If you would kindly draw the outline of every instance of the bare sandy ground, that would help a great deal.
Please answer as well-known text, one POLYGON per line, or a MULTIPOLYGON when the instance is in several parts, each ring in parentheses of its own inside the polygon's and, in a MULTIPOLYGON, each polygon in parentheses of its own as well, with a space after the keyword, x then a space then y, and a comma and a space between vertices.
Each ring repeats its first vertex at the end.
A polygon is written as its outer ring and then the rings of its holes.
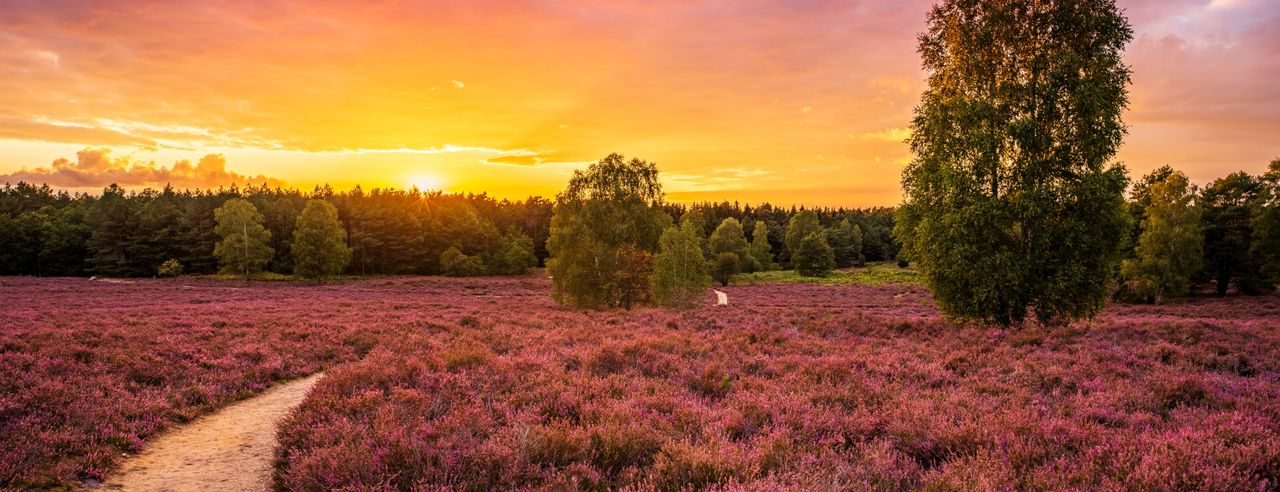
POLYGON ((276 385, 257 397, 235 403, 215 413, 198 419, 187 425, 162 434, 149 444, 143 452, 123 463, 120 473, 105 482, 108 488, 129 491, 264 491, 273 489, 272 476, 277 422, 304 399, 307 393, 323 374, 316 374, 305 378, 276 385))

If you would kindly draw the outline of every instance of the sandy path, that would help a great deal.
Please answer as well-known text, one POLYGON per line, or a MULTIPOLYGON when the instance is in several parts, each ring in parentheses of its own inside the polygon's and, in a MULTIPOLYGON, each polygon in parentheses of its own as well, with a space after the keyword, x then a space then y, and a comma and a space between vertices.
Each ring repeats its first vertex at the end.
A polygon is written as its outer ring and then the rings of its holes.
POLYGON ((235 403, 189 424, 162 434, 149 444, 143 452, 123 463, 120 473, 107 481, 107 486, 113 489, 147 491, 271 490, 277 422, 304 399, 307 393, 323 374, 315 374, 304 378, 277 385, 258 396, 235 403))

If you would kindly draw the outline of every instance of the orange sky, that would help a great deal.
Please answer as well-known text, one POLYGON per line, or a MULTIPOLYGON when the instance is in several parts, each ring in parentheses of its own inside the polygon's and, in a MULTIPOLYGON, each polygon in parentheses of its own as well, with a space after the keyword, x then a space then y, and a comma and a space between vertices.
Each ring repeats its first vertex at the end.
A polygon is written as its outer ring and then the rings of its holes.
MULTIPOLYGON (((307 188, 324 181, 336 186, 441 187, 448 191, 486 191, 502 197, 554 196, 574 170, 613 151, 658 162, 670 197, 679 201, 714 199, 831 205, 892 205, 899 201, 899 175, 908 151, 902 141, 923 82, 914 45, 930 1, 690 0, 557 2, 425 1, 340 2, 7 0, 0 12, 0 181, 35 180, 80 190, 110 184, 200 186, 263 180, 307 188)), ((1126 58, 1135 71, 1129 137, 1120 155, 1135 176, 1168 162, 1201 183, 1236 170, 1259 171, 1280 153, 1280 2, 1272 0, 1121 0, 1137 32, 1126 58)))

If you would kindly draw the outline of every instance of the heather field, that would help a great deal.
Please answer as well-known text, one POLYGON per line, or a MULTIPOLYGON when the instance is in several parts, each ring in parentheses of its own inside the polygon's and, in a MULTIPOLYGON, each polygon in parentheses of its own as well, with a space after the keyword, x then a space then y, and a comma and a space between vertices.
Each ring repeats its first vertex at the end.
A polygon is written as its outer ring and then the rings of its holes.
POLYGON ((81 279, 4 278, 0 292, 0 486, 63 486, 101 478, 158 432, 284 380, 326 369, 328 374, 279 431, 278 485, 291 490, 445 489, 449 490, 536 489, 961 489, 1275 490, 1280 480, 1280 296, 1205 298, 1170 306, 1114 305, 1095 321, 1059 328, 1012 331, 948 324, 940 319, 923 287, 891 283, 876 286, 759 283, 724 288, 732 304, 680 312, 654 309, 592 312, 560 307, 549 300, 547 279, 532 277, 462 279, 390 277, 325 284, 231 282, 193 279, 98 282, 81 279))

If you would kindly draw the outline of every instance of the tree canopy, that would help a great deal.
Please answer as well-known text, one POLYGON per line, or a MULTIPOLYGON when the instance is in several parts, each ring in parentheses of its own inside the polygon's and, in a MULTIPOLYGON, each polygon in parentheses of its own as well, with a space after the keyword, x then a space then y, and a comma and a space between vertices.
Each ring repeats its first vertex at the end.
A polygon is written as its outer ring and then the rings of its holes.
POLYGON ((1104 305, 1129 224, 1124 206, 1125 169, 1111 161, 1126 131, 1120 116, 1127 105, 1130 70, 1121 60, 1122 50, 1132 38, 1131 26, 1112 0, 1050 1, 1014 0, 945 0, 932 9, 918 48, 928 81, 912 122, 909 143, 914 157, 903 172, 904 204, 898 209, 895 233, 944 313, 954 318, 983 320, 1005 325, 1020 323, 1031 314, 1043 322, 1093 315, 1104 305))
POLYGON ((1201 268, 1203 237, 1200 230, 1200 212, 1194 203, 1195 191, 1184 174, 1172 171, 1159 181, 1150 181, 1144 206, 1145 214, 1141 234, 1135 250, 1136 257, 1125 261, 1122 269, 1124 277, 1135 285, 1128 286, 1138 297, 1158 303, 1167 298, 1186 295, 1191 278, 1201 268))
POLYGON ((262 226, 263 217, 252 203, 243 199, 230 199, 215 211, 216 233, 220 239, 214 250, 214 255, 219 261, 221 274, 241 274, 247 279, 254 273, 261 272, 273 254, 273 250, 268 243, 272 234, 262 226))
POLYGON ((630 304, 645 296, 633 290, 641 285, 634 279, 642 278, 647 291, 648 271, 633 271, 647 266, 644 256, 656 250, 659 237, 673 219, 662 210, 664 196, 655 164, 638 159, 627 160, 620 154, 611 154, 585 170, 575 172, 566 189, 556 197, 547 247, 551 256, 547 262, 547 270, 553 281, 553 296, 560 302, 585 307, 618 307, 630 304))
POLYGON ((308 201, 296 221, 291 246, 294 274, 299 276, 313 278, 337 275, 343 271, 351 259, 351 250, 346 244, 347 235, 338 218, 337 209, 327 201, 314 199, 308 201))

